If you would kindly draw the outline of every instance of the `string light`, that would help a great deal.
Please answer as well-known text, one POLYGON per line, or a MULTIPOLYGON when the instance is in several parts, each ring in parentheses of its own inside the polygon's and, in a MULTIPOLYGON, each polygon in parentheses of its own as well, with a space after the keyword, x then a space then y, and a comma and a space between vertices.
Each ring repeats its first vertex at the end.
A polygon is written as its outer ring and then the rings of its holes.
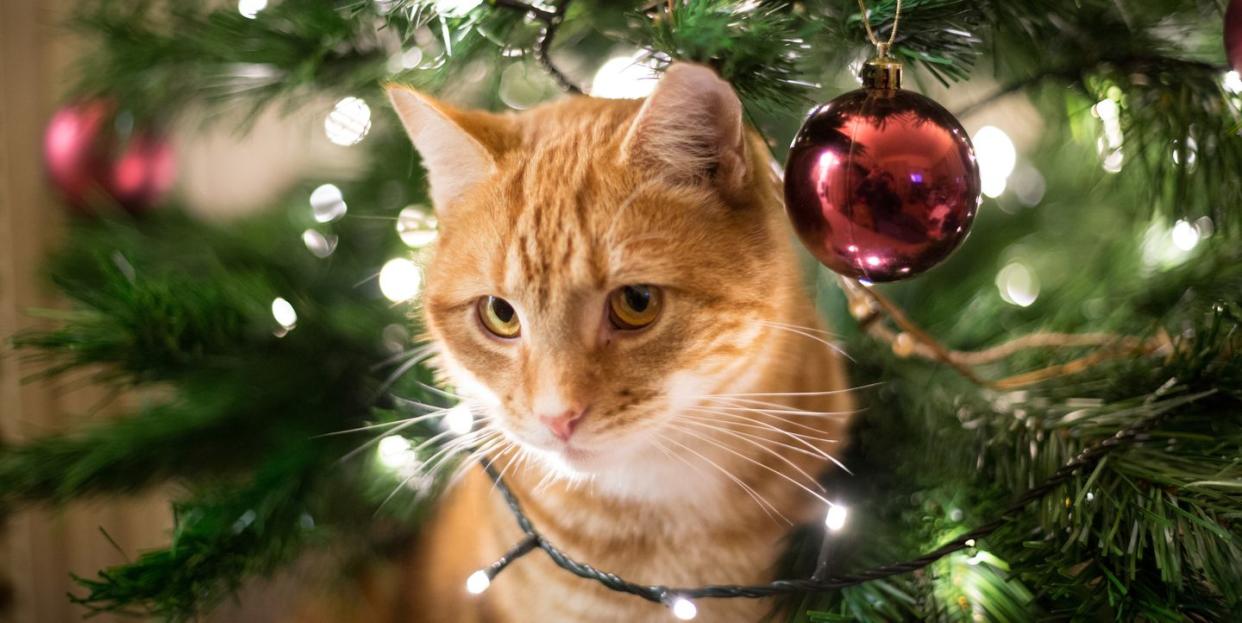
POLYGON ((591 95, 598 98, 619 99, 636 99, 646 97, 653 92, 659 75, 651 65, 640 60, 640 52, 629 56, 614 57, 605 62, 597 71, 592 81, 591 95))
POLYGON ((1242 94, 1242 76, 1240 76, 1238 71, 1230 71, 1225 73, 1222 81, 1222 85, 1224 89, 1233 94, 1242 94))
POLYGON ((332 143, 343 146, 350 146, 358 143, 368 134, 371 127, 371 110, 364 100, 350 96, 339 100, 325 119, 324 126, 326 136, 332 143))
POLYGON ((449 410, 444 417, 443 421, 446 427, 454 434, 460 436, 470 433, 473 428, 474 422, 474 418, 468 406, 464 403, 456 406, 449 410))
POLYGON ((412 261, 402 258, 395 258, 388 261, 382 268, 379 275, 379 286, 382 294, 392 302, 401 302, 409 300, 417 296, 420 291, 422 278, 420 270, 412 261))
POLYGON ((268 4, 268 0, 239 0, 238 5, 238 12, 244 17, 248 19, 255 19, 259 13, 266 8, 268 4))
POLYGON ((836 532, 842 529, 846 522, 848 515, 848 510, 843 504, 834 504, 829 507, 825 520, 825 524, 830 532, 836 532))
POLYGON ((1122 148, 1124 137, 1122 133, 1120 122, 1120 110, 1117 102, 1110 98, 1105 98, 1092 107, 1092 114, 1100 119, 1103 126, 1104 134, 1097 143, 1098 150, 1102 158, 1102 166, 1106 172, 1116 173, 1121 170, 1124 159, 1122 148))
POLYGON ((693 602, 682 597, 677 597, 671 601, 670 608, 674 616, 680 620, 692 620, 696 618, 697 614, 697 608, 693 602))
POLYGON ((1030 268, 1020 262, 1015 261, 1008 264, 998 273, 995 282, 1001 297, 1005 302, 1021 307, 1028 307, 1037 300, 1040 290, 1040 284, 1037 276, 1030 268))
POLYGON ((1195 226, 1186 220, 1178 220, 1175 224, 1170 233, 1171 240, 1174 246, 1181 250, 1186 251, 1193 250, 1198 243, 1200 238, 1199 232, 1195 226))
POLYGON ((1002 130, 993 126, 985 126, 976 133, 972 140, 976 150, 982 184, 982 193, 993 198, 999 197, 1006 189, 1008 178, 1012 173, 1016 164, 1016 149, 1010 137, 1002 130))
POLYGON ((434 241, 437 235, 437 222, 435 218, 423 205, 411 205, 401 209, 396 222, 396 230, 403 243, 412 248, 422 248, 434 241))
POLYGON ((314 255, 319 258, 325 258, 331 255, 334 251, 340 238, 335 235, 326 235, 314 229, 308 229, 303 232, 302 239, 308 250, 314 255))
POLYGON ((382 438, 378 444, 377 455, 380 462, 387 467, 397 469, 409 463, 412 457, 411 444, 407 439, 399 435, 390 435, 382 438))
POLYGON ((333 184, 324 184, 315 188, 312 192, 309 199, 314 219, 321 224, 337 220, 346 214, 348 207, 344 200, 341 190, 333 184))
POLYGON ((491 579, 485 570, 478 570, 473 573, 467 578, 466 585, 467 592, 473 595, 478 595, 483 593, 490 587, 491 579))
POLYGON ((275 320, 285 331, 292 330, 296 325, 298 318, 297 314, 290 302, 281 297, 277 297, 272 301, 271 308, 271 312, 275 320))

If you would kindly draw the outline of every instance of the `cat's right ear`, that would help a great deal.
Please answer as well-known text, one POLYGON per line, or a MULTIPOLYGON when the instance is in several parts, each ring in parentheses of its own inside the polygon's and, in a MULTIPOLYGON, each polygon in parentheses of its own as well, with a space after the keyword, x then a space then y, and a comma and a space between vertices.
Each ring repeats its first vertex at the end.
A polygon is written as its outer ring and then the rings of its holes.
POLYGON ((496 160, 504 144, 505 119, 485 112, 459 110, 407 87, 399 85, 388 85, 386 89, 391 102, 427 171, 431 198, 437 212, 442 213, 467 190, 489 178, 496 170, 496 160))

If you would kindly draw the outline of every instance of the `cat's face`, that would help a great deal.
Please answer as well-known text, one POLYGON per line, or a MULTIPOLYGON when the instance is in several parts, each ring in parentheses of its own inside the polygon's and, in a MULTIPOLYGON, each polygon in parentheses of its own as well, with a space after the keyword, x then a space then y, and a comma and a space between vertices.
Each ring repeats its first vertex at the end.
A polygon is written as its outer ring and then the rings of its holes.
POLYGON ((513 117, 459 112, 404 90, 393 98, 429 170, 441 231, 426 270, 424 304, 428 328, 440 349, 440 364, 458 390, 478 404, 487 424, 568 474, 591 474, 638 468, 655 454, 675 449, 666 438, 666 422, 695 408, 703 396, 736 384, 757 366, 763 322, 779 307, 788 285, 775 275, 790 274, 788 245, 773 213, 773 189, 766 170, 755 170, 743 140, 740 109, 729 87, 701 67, 675 67, 643 109, 640 102, 573 99, 513 117))

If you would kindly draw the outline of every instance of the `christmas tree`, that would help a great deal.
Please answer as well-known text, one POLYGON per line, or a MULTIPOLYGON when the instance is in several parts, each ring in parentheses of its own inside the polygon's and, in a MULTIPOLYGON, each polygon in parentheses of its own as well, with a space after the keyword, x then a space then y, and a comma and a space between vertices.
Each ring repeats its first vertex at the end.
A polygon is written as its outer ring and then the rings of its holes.
MULTIPOLYGON (((808 285, 851 361, 851 384, 866 388, 842 471, 824 475, 836 501, 826 523, 796 529, 775 593, 789 600, 792 620, 1236 620, 1242 613, 1242 246, 1241 25, 1227 20, 1222 1, 1060 0, 1040 3, 960 0, 603 2, 242 0, 235 6, 143 0, 87 0, 75 9, 73 25, 92 43, 76 74, 76 95, 128 114, 137 127, 159 127, 192 103, 245 130, 252 115, 324 96, 323 132, 360 154, 363 167, 334 179, 307 179, 271 210, 223 224, 198 221, 174 204, 141 211, 113 192, 115 211, 93 203, 46 269, 73 308, 49 313, 57 326, 10 336, 17 355, 43 362, 43 378, 87 371, 94 382, 145 396, 128 416, 0 449, 0 509, 130 493, 171 480, 184 485, 169 546, 78 581, 73 599, 90 611, 129 612, 185 621, 210 610, 254 578, 271 575, 318 551, 338 552, 342 577, 411 536, 472 448, 451 441, 473 423, 428 368, 418 325, 419 264, 436 231, 421 167, 381 90, 386 83, 410 84, 480 109, 521 110, 561 96, 642 97, 668 65, 682 60, 710 66, 739 93, 747 119, 781 163, 808 109, 853 89, 874 37, 906 68, 906 87, 940 101, 971 131, 985 196, 968 240, 942 265, 902 282, 878 285, 836 276, 807 256, 808 285)), ((633 578, 608 578, 572 558, 562 568, 651 600, 669 597, 633 578)), ((674 616, 693 615, 692 601, 747 594, 748 589, 687 590, 688 601, 668 601, 674 616)), ((518 555, 556 553, 534 530, 518 555)), ((477 588, 505 580, 495 567, 477 588)))

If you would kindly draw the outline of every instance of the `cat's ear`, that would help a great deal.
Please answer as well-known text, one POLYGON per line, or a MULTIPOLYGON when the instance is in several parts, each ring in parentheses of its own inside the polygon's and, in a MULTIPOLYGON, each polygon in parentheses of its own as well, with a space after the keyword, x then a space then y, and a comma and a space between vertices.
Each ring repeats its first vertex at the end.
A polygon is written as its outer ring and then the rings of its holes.
POLYGON ((399 85, 389 85, 386 89, 391 102, 427 170, 431 198, 437 212, 442 212, 468 189, 485 180, 495 172, 497 159, 504 146, 503 132, 506 120, 488 113, 460 110, 409 88, 399 85))
POLYGON ((655 90, 644 103, 623 142, 622 159, 633 166, 653 167, 677 183, 714 183, 723 191, 730 194, 742 190, 747 176, 747 160, 745 148, 742 106, 732 87, 706 66, 678 62, 667 69, 655 90))

